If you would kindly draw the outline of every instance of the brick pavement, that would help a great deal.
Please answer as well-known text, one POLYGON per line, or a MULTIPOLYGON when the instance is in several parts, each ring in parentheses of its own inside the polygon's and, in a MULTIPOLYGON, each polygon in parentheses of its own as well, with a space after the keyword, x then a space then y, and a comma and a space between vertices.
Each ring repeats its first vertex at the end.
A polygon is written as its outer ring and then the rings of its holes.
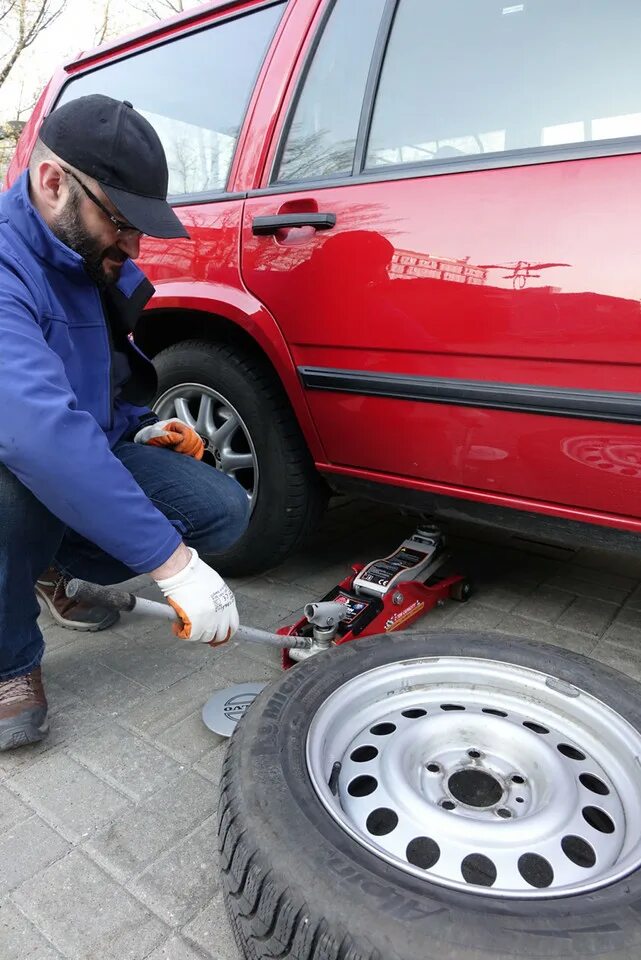
MULTIPOLYGON (((216 654, 204 646, 177 643, 157 624, 130 621, 95 636, 62 630, 42 615, 48 646, 44 668, 52 715, 52 733, 45 743, 0 757, 0 958, 13 960, 239 960, 223 910, 217 871, 216 822, 217 788, 226 743, 202 726, 200 707, 215 689, 246 680, 268 680, 279 675, 278 652, 233 644, 216 654)), ((467 605, 451 604, 428 615, 415 629, 435 627, 486 628, 557 644, 599 659, 641 680, 641 561, 584 549, 558 548, 460 525, 449 527, 456 551, 475 579, 477 592, 467 605)), ((322 530, 306 550, 268 574, 233 582, 243 622, 272 630, 343 577, 352 559, 368 560, 395 546, 412 528, 412 521, 388 509, 367 504, 340 502, 328 514, 322 530)))

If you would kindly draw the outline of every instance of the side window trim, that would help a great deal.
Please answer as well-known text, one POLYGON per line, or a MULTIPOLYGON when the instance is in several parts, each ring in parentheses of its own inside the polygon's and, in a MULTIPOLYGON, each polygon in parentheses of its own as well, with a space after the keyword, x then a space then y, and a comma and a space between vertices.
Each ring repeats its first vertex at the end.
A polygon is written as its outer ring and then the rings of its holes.
POLYGON ((360 175, 364 172, 368 144, 378 90, 386 54, 398 6, 400 0, 388 0, 383 13, 378 34, 374 48, 365 90, 355 148, 354 163, 351 175, 360 175))
MULTIPOLYGON (((58 91, 43 119, 55 110, 68 87, 78 79, 97 71, 106 66, 118 63, 173 42, 214 28, 220 25, 251 15, 256 12, 274 6, 286 6, 288 0, 263 0, 253 6, 242 10, 231 10, 214 19, 188 27, 184 30, 158 38, 143 46, 132 49, 125 48, 115 56, 94 64, 84 66, 71 74, 58 91)), ((229 192, 229 182, 236 158, 240 138, 236 139, 224 187, 194 194, 174 194, 167 198, 172 205, 182 205, 226 199, 236 198, 241 195, 229 192)), ((239 130, 243 128, 251 102, 253 93, 252 89, 241 120, 239 130)), ((273 36, 259 65, 259 76, 271 48, 273 36)))
POLYGON ((314 36, 305 56, 304 63, 299 75, 294 93, 288 105, 285 121, 280 132, 278 145, 274 154, 268 178, 269 185, 274 186, 278 185, 277 175, 280 168, 298 105, 317 51, 323 37, 324 33, 338 0, 329 0, 322 15, 314 36))

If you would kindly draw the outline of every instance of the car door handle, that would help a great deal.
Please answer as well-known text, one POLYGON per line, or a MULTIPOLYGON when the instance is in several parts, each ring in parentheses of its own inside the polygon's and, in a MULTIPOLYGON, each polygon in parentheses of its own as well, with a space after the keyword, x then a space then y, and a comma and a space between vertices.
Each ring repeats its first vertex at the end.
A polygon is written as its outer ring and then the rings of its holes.
POLYGON ((332 229, 336 223, 336 213, 293 213, 268 216, 255 216, 252 223, 252 231, 254 235, 259 236, 271 235, 280 229, 310 226, 317 230, 325 230, 332 229))

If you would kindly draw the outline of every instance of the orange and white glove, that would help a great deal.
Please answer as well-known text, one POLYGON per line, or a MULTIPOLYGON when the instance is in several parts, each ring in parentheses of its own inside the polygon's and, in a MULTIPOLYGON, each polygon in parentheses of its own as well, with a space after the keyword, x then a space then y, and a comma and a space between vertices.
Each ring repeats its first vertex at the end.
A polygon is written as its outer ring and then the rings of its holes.
POLYGON ((215 646, 225 643, 234 635, 239 625, 239 618, 233 593, 219 575, 199 558, 198 553, 192 548, 188 548, 191 554, 191 560, 185 568, 171 577, 156 581, 163 594, 179 616, 181 623, 173 626, 173 633, 181 639, 203 642, 215 646))
POLYGON ((155 446, 168 447, 179 453, 201 460, 204 452, 204 444, 202 438, 189 426, 182 421, 177 419, 160 421, 144 427, 134 435, 134 442, 155 446))

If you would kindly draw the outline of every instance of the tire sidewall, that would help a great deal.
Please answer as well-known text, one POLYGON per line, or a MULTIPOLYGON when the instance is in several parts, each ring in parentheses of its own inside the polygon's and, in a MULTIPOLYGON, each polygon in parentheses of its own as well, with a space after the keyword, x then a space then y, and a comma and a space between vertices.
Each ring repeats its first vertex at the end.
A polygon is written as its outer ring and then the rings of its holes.
POLYGON ((641 870, 597 892, 560 899, 509 900, 450 890, 409 875, 376 857, 346 834, 330 817, 315 794, 307 772, 305 752, 307 734, 314 715, 329 696, 346 681, 370 669, 399 660, 454 655, 501 660, 549 674, 578 687, 610 704, 641 732, 641 688, 632 680, 569 651, 521 640, 511 643, 504 635, 444 633, 430 635, 370 637, 346 645, 296 667, 258 698, 231 740, 244 792, 238 799, 248 833, 254 825, 276 840, 267 844, 270 871, 295 879, 308 902, 320 905, 328 925, 345 923, 345 904, 350 902, 349 929, 387 957, 419 957, 425 939, 459 950, 460 960, 491 956, 551 957, 613 954, 594 951, 595 936, 607 951, 636 935, 641 901, 641 870))

